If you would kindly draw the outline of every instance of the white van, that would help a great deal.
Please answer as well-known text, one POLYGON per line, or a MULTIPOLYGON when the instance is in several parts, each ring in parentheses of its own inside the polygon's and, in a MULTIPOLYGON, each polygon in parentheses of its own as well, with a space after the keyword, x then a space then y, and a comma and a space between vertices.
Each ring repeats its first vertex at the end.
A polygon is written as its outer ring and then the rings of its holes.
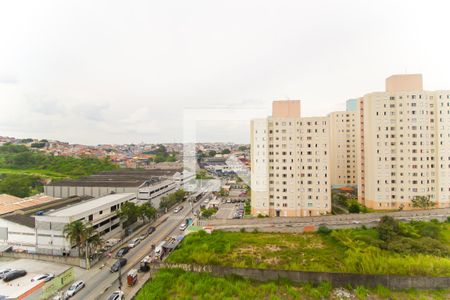
POLYGON ((160 255, 162 252, 162 248, 165 243, 165 241, 163 241, 159 243, 155 248, 155 253, 156 255, 160 255))

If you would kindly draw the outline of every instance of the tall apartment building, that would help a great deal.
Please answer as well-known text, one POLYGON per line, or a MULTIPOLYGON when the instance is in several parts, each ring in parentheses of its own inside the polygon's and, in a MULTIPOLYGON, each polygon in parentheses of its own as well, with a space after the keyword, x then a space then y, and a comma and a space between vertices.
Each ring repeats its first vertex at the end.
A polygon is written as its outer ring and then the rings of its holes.
POLYGON ((251 167, 252 197, 251 202, 253 215, 286 216, 306 216, 326 214, 331 211, 330 154, 330 123, 328 117, 300 118, 300 101, 273 101, 273 107, 272 116, 264 119, 256 119, 251 121, 251 167))
POLYGON ((359 201, 370 208, 378 209, 411 208, 411 199, 417 196, 429 196, 441 207, 450 207, 450 91, 424 91, 421 74, 391 75, 386 81, 386 88, 384 92, 376 92, 368 94, 359 99, 357 111, 357 136, 358 194, 359 201))
POLYGON ((331 150, 330 157, 331 179, 331 183, 333 187, 346 186, 356 186, 357 182, 356 146, 357 131, 356 122, 357 111, 341 111, 339 112, 334 112, 329 115, 330 123, 330 138, 331 150))

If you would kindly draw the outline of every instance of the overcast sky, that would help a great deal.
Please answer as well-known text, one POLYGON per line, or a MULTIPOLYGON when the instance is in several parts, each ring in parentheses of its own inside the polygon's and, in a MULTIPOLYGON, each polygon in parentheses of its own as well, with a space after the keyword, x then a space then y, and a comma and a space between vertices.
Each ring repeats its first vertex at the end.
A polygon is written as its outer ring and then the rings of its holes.
MULTIPOLYGON (((301 99, 303 116, 324 115, 332 111, 345 109, 345 100, 373 91, 384 90, 384 78, 396 73, 423 73, 425 89, 450 89, 450 1, 364 1, 360 0, 300 1, 211 1, 110 1, 0 1, 0 135, 57 139, 74 143, 96 144, 103 143, 173 142, 182 140, 183 114, 184 109, 198 110, 200 120, 203 109, 255 109, 255 116, 265 109, 269 110, 272 99, 301 99)), ((198 123, 197 138, 201 141, 230 141, 247 143, 249 138, 249 120, 231 121, 218 120, 198 123)))

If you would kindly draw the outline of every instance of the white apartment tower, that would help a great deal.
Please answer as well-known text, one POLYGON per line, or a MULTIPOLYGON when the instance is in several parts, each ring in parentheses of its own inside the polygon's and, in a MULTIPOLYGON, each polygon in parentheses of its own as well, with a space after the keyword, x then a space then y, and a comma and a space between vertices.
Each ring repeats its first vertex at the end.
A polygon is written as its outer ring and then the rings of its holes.
POLYGON ((370 208, 377 209, 411 208, 411 199, 417 196, 429 196, 437 203, 438 207, 450 207, 450 91, 424 91, 422 85, 422 76, 417 74, 391 76, 386 81, 386 90, 382 92, 376 92, 368 94, 359 99, 357 110, 357 134, 358 196, 360 202, 370 208))
POLYGON ((273 101, 273 107, 272 116, 264 119, 256 119, 251 121, 251 153, 252 215, 260 215, 289 217, 296 216, 309 216, 325 214, 331 211, 330 153, 330 123, 328 117, 322 117, 300 118, 300 101, 273 101))

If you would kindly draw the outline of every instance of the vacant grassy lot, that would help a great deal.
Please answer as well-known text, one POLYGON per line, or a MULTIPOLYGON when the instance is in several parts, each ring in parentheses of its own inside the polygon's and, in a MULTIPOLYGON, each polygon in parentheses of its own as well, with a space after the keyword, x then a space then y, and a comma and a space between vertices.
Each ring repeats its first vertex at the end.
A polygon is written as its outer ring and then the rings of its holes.
MULTIPOLYGON (((293 270, 314 271, 347 272, 369 274, 385 274, 439 276, 450 276, 450 258, 448 254, 450 223, 439 223, 438 238, 434 239, 418 235, 417 239, 411 238, 399 237, 399 241, 406 240, 405 244, 385 243, 379 239, 377 229, 360 229, 338 230, 325 234, 314 233, 302 234, 227 232, 216 231, 211 234, 200 232, 187 236, 178 249, 168 257, 168 262, 208 264, 253 268, 267 268, 293 270), (423 241, 430 244, 411 245, 406 242, 412 241, 423 241), (411 248, 401 248, 405 245, 411 248)), ((409 226, 412 236, 414 229, 423 227, 423 222, 409 226)))
MULTIPOLYGON (((206 273, 197 273, 187 272, 176 269, 163 269, 156 274, 155 278, 144 285, 137 295, 135 299, 139 300, 162 299, 269 299, 339 299, 330 284, 326 282, 314 287, 308 284, 304 285, 295 285, 285 280, 265 282, 265 283, 256 282, 236 276, 216 277, 206 273)), ((381 286, 375 289, 367 289, 363 287, 352 288, 345 291, 352 294, 355 299, 400 299, 404 300, 411 299, 449 299, 450 295, 450 290, 430 291, 418 291, 414 290, 397 292, 393 292, 381 286)))

